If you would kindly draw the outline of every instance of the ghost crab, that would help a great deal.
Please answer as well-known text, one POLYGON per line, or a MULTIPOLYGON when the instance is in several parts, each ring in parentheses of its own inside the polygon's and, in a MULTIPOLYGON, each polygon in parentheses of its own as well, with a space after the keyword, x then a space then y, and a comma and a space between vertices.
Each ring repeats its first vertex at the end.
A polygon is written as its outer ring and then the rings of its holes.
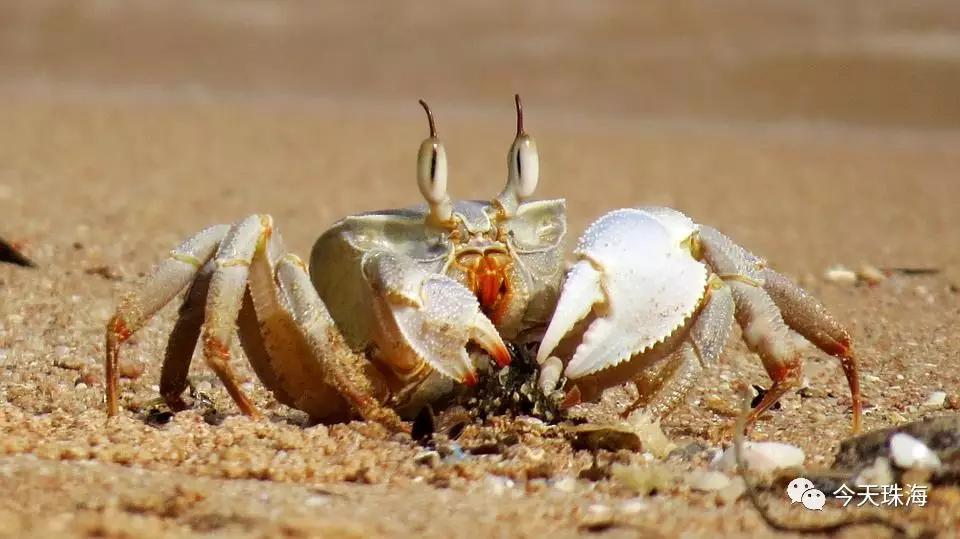
POLYGON ((744 341, 760 358, 774 383, 748 419, 752 422, 799 381, 802 357, 810 343, 840 360, 851 391, 854 431, 859 429, 861 406, 857 368, 849 335, 813 297, 713 228, 697 224, 677 210, 655 207, 614 210, 593 223, 580 238, 572 267, 566 272, 561 251, 566 229, 564 200, 530 200, 539 180, 539 159, 534 140, 524 131, 519 95, 516 99, 518 132, 508 154, 508 179, 504 190, 491 201, 453 201, 447 193, 447 162, 430 110, 423 101, 431 133, 419 148, 417 173, 419 189, 427 204, 407 209, 372 212, 344 218, 322 234, 313 247, 309 272, 300 258, 286 252, 270 215, 252 215, 235 223, 208 227, 172 251, 138 289, 124 298, 106 327, 107 414, 118 414, 117 365, 120 345, 184 288, 188 288, 168 342, 159 390, 171 409, 182 409, 188 368, 199 337, 204 358, 244 414, 258 418, 259 412, 244 394, 232 371, 229 342, 235 330, 258 377, 280 402, 307 412, 314 420, 330 422, 358 416, 404 430, 400 417, 410 417, 426 404, 444 398, 461 385, 473 386, 484 363, 507 367, 511 357, 505 342, 538 343, 539 390, 568 404, 595 398, 604 389, 632 381, 641 395, 627 412, 639 407, 658 417, 680 402, 704 369, 716 364, 735 320, 741 326, 744 341))

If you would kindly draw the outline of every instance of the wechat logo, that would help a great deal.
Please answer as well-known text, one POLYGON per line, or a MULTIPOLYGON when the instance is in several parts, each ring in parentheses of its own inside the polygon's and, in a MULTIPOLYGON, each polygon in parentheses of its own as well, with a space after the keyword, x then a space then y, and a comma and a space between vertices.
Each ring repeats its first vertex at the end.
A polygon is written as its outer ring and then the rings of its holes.
POLYGON ((813 482, 803 477, 799 477, 791 481, 787 487, 787 495, 791 499, 791 503, 800 503, 806 508, 810 510, 822 510, 826 502, 826 497, 823 492, 815 488, 813 482))

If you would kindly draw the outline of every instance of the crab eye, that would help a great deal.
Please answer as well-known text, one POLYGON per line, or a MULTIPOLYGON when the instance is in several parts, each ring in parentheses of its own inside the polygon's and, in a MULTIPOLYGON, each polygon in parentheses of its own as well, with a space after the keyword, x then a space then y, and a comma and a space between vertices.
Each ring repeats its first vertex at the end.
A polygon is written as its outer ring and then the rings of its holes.
POLYGON ((418 187, 424 198, 431 204, 437 204, 443 201, 446 196, 447 186, 447 164, 445 150, 442 144, 434 137, 430 137, 421 144, 418 155, 418 187))
POLYGON ((429 218, 434 224, 441 223, 448 225, 452 217, 452 205, 447 192, 447 164, 444 146, 438 139, 432 113, 425 101, 419 100, 427 115, 430 129, 430 136, 421 143, 418 154, 417 177, 419 190, 430 206, 430 214, 429 218))
POLYGON ((518 198, 525 199, 532 196, 537 186, 539 175, 539 160, 536 145, 532 137, 524 133, 520 133, 512 145, 508 156, 509 182, 513 185, 518 198))
POLYGON ((523 123, 522 104, 518 93, 515 98, 517 117, 517 130, 516 137, 508 154, 508 186, 512 185, 516 195, 520 200, 531 197, 537 186, 539 175, 539 159, 536 145, 532 137, 525 133, 523 123))
POLYGON ((539 159, 535 141, 524 130, 522 108, 519 95, 515 95, 517 118, 517 127, 516 136, 507 155, 508 175, 507 184, 495 201, 506 218, 515 214, 520 203, 532 196, 538 184, 539 172, 539 159))

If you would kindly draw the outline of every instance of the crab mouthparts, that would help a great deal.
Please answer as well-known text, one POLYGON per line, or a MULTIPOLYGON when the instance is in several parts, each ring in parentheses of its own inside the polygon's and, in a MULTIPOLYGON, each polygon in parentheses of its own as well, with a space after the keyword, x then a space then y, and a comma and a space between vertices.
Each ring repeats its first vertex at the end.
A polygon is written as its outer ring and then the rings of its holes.
POLYGON ((488 255, 481 258, 474 272, 472 278, 474 293, 478 299, 483 313, 495 323, 497 323, 503 303, 509 294, 508 282, 505 275, 508 264, 500 260, 500 256, 492 256, 488 255))

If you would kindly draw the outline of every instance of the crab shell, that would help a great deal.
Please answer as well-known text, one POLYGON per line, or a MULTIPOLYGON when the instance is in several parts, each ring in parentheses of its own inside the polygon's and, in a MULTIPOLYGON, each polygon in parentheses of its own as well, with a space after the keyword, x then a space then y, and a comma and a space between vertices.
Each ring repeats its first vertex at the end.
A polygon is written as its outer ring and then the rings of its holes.
POLYGON ((584 232, 574 252, 576 260, 568 275, 552 320, 541 342, 537 358, 541 364, 556 351, 562 341, 572 336, 571 341, 579 343, 566 364, 563 374, 569 380, 612 378, 611 382, 629 380, 632 373, 643 369, 655 360, 655 348, 667 342, 689 323, 705 297, 709 274, 707 266, 695 258, 691 252, 698 226, 684 214, 668 208, 649 207, 613 211, 595 222, 584 232))
MULTIPOLYGON (((506 218, 495 204, 487 201, 458 201, 453 204, 454 228, 431 226, 426 206, 366 213, 347 217, 336 223, 317 240, 311 253, 310 275, 318 293, 352 349, 359 352, 389 346, 384 339, 397 328, 382 328, 383 316, 378 316, 378 303, 370 277, 363 272, 365 260, 380 253, 392 253, 412 262, 418 270, 416 275, 437 274, 449 276, 475 294, 476 298, 456 298, 462 301, 477 301, 503 338, 513 339, 530 329, 543 329, 553 314, 564 270, 562 255, 566 226, 564 200, 527 201, 511 216, 506 218)), ((371 353, 370 357, 396 375, 395 385, 403 385, 403 380, 420 371, 432 358, 445 353, 463 353, 466 336, 422 332, 405 336, 413 343, 414 357, 403 363, 384 361, 383 354, 371 353)), ((438 369, 442 365, 434 361, 431 366, 438 369)))

